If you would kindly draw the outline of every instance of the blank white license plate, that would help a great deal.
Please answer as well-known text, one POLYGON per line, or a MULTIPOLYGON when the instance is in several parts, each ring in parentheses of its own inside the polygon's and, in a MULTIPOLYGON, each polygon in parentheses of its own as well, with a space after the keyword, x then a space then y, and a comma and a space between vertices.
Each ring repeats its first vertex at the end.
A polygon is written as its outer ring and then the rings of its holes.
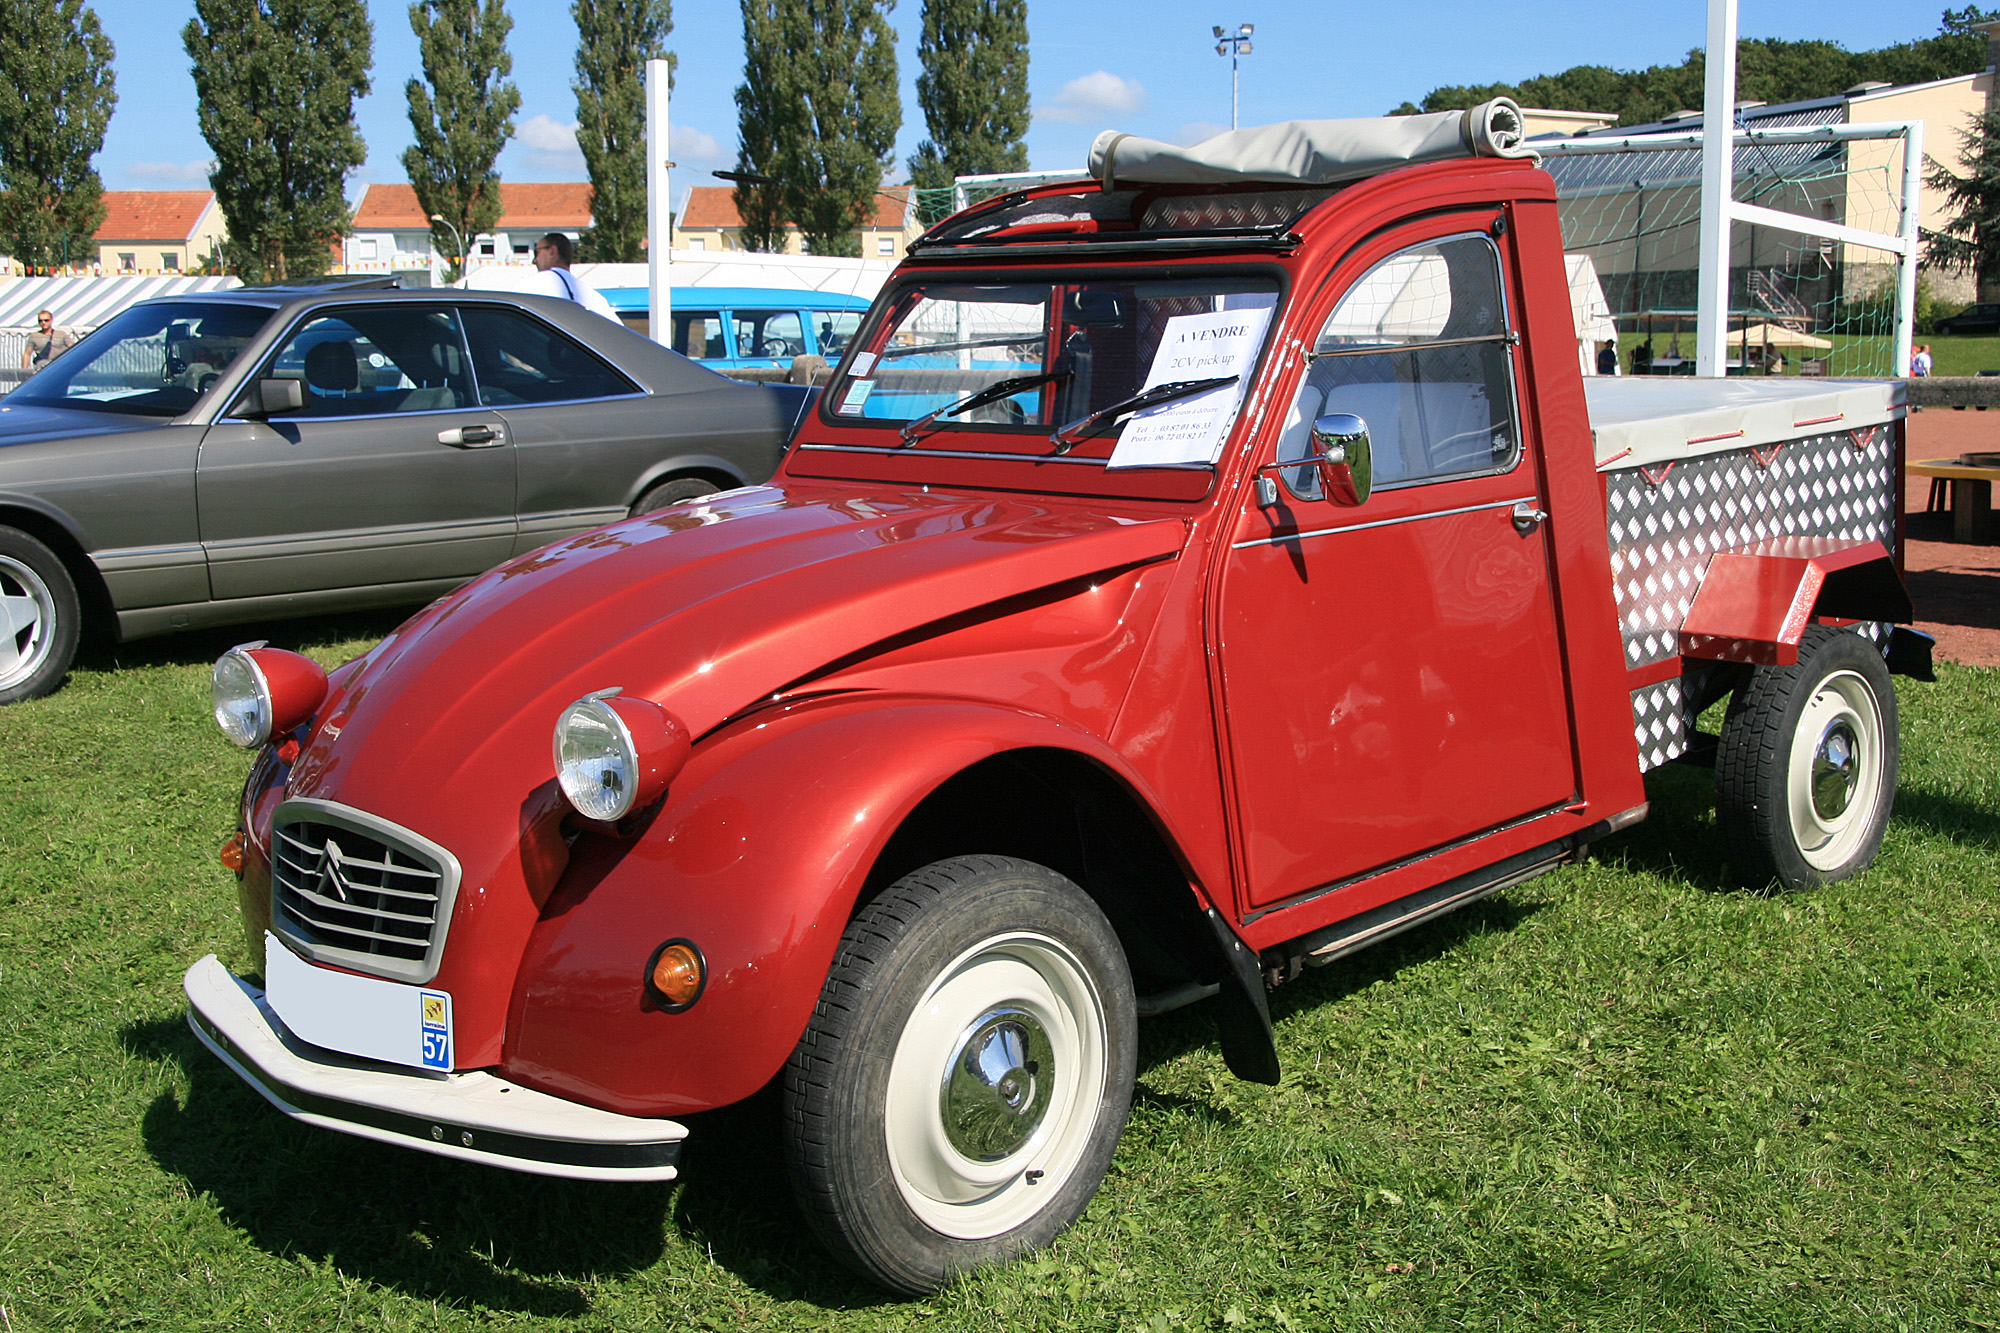
POLYGON ((267 931, 265 973, 267 1001, 293 1034, 312 1045, 373 1060, 444 1071, 453 1069, 453 1032, 451 998, 447 992, 330 970, 308 963, 267 931))

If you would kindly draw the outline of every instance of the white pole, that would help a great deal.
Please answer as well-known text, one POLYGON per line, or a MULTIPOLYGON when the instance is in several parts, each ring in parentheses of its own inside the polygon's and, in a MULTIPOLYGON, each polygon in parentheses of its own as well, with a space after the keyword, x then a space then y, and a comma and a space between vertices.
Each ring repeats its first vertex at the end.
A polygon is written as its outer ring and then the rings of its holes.
POLYGON ((1903 190, 1901 235, 1907 246, 1899 261, 1894 362, 1889 372, 1893 378, 1908 374, 1912 347, 1915 291, 1919 245, 1919 226, 1923 164, 1923 122, 1915 120, 1907 126, 1903 159, 1903 190))
POLYGON ((646 118, 648 238, 649 336, 658 343, 667 344, 671 337, 671 291, 670 258, 671 231, 669 159, 669 88, 670 66, 666 60, 648 60, 645 80, 646 118))
POLYGON ((1698 376, 1726 375, 1730 247, 1730 212, 1732 201, 1734 104, 1737 24, 1736 0, 1710 0, 1705 66, 1706 79, 1703 128, 1697 303, 1696 359, 1698 376))

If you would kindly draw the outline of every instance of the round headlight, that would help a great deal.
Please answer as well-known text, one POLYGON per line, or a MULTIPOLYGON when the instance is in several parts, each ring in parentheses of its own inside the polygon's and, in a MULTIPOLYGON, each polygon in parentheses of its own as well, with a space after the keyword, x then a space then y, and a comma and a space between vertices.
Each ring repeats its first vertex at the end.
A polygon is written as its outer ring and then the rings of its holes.
POLYGON ((588 819, 609 822, 654 803, 686 760, 691 742, 684 726, 664 710, 644 700, 620 698, 611 691, 586 696, 567 707, 556 722, 553 747, 556 772, 563 793, 577 811, 588 819))
POLYGON ((261 673, 244 648, 236 648, 223 655, 215 664, 212 674, 212 695, 215 720, 227 739, 236 745, 251 748, 263 745, 270 735, 270 705, 267 687, 261 673))
POLYGON ((291 731, 310 718, 326 695, 327 679, 324 669, 305 656, 255 643, 233 648, 216 662, 212 674, 212 697, 215 720, 227 739, 239 746, 252 749, 267 744, 274 735, 291 731))

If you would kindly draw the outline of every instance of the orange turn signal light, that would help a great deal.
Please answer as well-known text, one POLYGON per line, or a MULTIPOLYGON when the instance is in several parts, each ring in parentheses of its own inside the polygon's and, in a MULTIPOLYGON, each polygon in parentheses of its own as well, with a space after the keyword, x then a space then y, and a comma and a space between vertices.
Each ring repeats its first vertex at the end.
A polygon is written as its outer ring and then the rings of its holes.
POLYGON ((219 861, 225 868, 238 875, 242 873, 244 862, 244 838, 240 830, 230 836, 219 851, 219 861))
POLYGON ((678 1012, 691 1006, 699 997, 705 986, 705 962, 699 950, 691 941, 679 939, 666 942, 655 951, 647 972, 647 984, 655 999, 669 1012, 678 1012))

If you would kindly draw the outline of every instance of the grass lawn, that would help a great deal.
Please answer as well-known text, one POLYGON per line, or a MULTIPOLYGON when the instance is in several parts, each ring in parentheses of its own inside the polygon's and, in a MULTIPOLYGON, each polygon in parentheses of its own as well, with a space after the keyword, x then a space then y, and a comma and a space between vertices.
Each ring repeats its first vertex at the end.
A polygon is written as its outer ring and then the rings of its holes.
POLYGON ((1942 666, 1938 685, 1900 683, 1905 755, 1897 819, 1873 871, 1832 889, 1786 897, 1735 890, 1719 860, 1705 772, 1672 768, 1654 776, 1654 820, 1601 846, 1599 860, 1545 877, 1297 982, 1273 996, 1286 1080, 1274 1089, 1231 1080, 1196 1009, 1146 1024, 1133 1118, 1106 1186, 1081 1223, 1044 1256, 905 1303, 850 1278, 807 1239, 770 1150, 775 1119, 764 1101, 694 1119, 687 1179, 675 1187, 568 1184, 449 1162, 291 1124, 201 1049, 184 1025, 180 973, 206 951, 243 965, 232 880, 215 860, 247 762, 206 720, 206 666, 230 642, 264 635, 335 663, 390 627, 379 617, 177 638, 88 658, 60 694, 0 713, 0 1329, 859 1329, 1908 1330, 2000 1328, 2000 671, 1942 666))
POLYGON ((1919 335, 1914 341, 1931 346, 1934 361, 1933 374, 1940 376, 1973 376, 1987 370, 2000 371, 2000 335, 1919 335))

